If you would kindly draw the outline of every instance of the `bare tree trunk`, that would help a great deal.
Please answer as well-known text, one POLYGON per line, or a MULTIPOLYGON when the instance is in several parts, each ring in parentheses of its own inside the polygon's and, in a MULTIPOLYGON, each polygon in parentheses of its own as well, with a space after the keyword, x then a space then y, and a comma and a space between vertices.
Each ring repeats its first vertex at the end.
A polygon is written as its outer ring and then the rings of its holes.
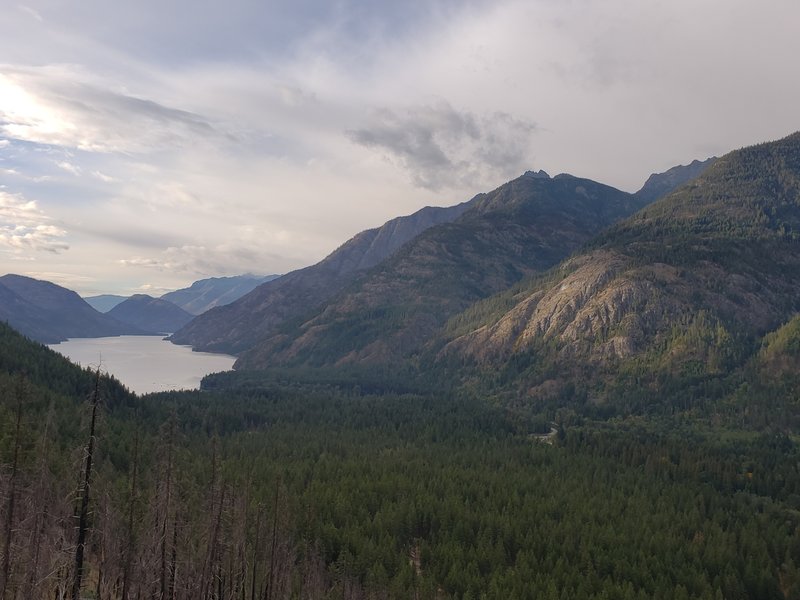
POLYGON ((216 436, 212 438, 212 455, 209 512, 211 519, 209 530, 210 535, 209 544, 204 562, 200 588, 201 594, 201 600, 205 600, 208 596, 209 591, 213 589, 210 582, 213 571, 213 553, 215 549, 215 540, 216 532, 214 516, 215 512, 215 495, 217 463, 217 439, 216 436))
POLYGON ((175 585, 177 573, 177 553, 178 531, 178 515, 176 510, 174 521, 171 558, 170 565, 170 577, 168 589, 168 600, 175 600, 175 585))
MULTIPOLYGON (((218 545, 219 535, 221 527, 222 513, 225 500, 225 494, 226 490, 224 486, 223 486, 220 493, 220 501, 210 546, 210 551, 211 567, 210 572, 214 572, 214 567, 217 566, 218 555, 219 553, 218 545)), ((210 589, 213 590, 213 584, 210 589)))
POLYGON ((265 594, 265 600, 272 600, 272 593, 274 588, 274 584, 276 563, 276 551, 277 535, 279 500, 279 495, 281 483, 281 479, 279 478, 276 485, 274 501, 274 509, 270 560, 269 575, 268 582, 265 594))
POLYGON ((135 530, 134 526, 135 518, 135 506, 138 493, 137 487, 137 480, 139 464, 140 427, 137 414, 137 425, 135 433, 132 469, 129 492, 130 493, 128 511, 127 543, 126 544, 123 571, 122 593, 121 600, 128 600, 128 590, 130 575, 131 565, 135 543, 135 530))
POLYGON ((32 529, 33 535, 29 574, 26 593, 26 597, 33 598, 37 596, 36 591, 39 585, 39 573, 42 550, 42 540, 45 534, 46 526, 47 496, 47 476, 48 472, 47 465, 48 441, 49 430, 53 416, 53 408, 52 403, 49 408, 40 440, 41 444, 37 451, 40 461, 37 487, 34 496, 34 525, 32 529))
POLYGON ((260 532, 263 515, 263 506, 260 506, 259 509, 256 527, 254 543, 252 559, 252 567, 251 600, 256 600, 257 580, 257 566, 259 563, 260 532))
POLYGON ((167 462, 165 499, 164 512, 161 536, 161 562, 160 585, 161 600, 165 600, 167 597, 168 584, 167 561, 167 551, 168 527, 170 512, 171 496, 172 474, 173 450, 175 423, 175 415, 173 414, 170 420, 170 425, 168 435, 167 462))
POLYGON ((9 585, 11 561, 10 557, 13 532, 13 522, 16 494, 16 484, 21 441, 20 437, 24 386, 24 381, 20 375, 17 388, 17 402, 14 449, 9 486, 9 493, 4 531, 5 536, 3 552, 2 571, 0 585, 0 599, 5 600, 9 585))
POLYGON ((90 496, 90 486, 92 463, 94 450, 96 421, 99 398, 100 367, 97 368, 92 403, 92 411, 89 440, 88 439, 81 505, 79 517, 78 536, 75 554, 75 565, 72 595, 72 600, 80 600, 80 593, 83 571, 83 566, 88 520, 90 496))

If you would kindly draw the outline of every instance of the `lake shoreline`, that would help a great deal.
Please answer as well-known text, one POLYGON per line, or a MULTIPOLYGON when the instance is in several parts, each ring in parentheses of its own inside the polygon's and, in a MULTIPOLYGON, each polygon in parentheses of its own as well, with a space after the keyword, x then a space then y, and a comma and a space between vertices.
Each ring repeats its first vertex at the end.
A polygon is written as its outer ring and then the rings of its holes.
POLYGON ((208 374, 232 369, 236 357, 218 353, 194 352, 190 346, 177 345, 170 342, 162 335, 144 336, 140 334, 97 338, 74 338, 47 346, 81 366, 93 368, 100 366, 101 370, 115 377, 134 393, 141 394, 166 391, 199 389, 201 379, 208 374))

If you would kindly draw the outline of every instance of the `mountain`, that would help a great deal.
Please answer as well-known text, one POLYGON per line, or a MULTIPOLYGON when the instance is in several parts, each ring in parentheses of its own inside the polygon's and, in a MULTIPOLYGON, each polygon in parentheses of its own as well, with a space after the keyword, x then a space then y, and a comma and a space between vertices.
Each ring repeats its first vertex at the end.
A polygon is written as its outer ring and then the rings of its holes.
POLYGON ((475 302, 556 264, 606 227, 634 212, 641 204, 634 196, 595 182, 570 176, 549 177, 544 172, 529 173, 475 199, 472 206, 453 222, 432 227, 408 243, 394 255, 367 272, 330 299, 324 306, 282 326, 241 355, 236 368, 255 369, 273 365, 337 365, 349 363, 391 364, 418 350, 448 319, 475 302))
POLYGON ((199 315, 217 306, 221 306, 231 303, 245 295, 263 283, 276 279, 280 275, 269 275, 261 277, 247 274, 238 276, 210 278, 196 281, 190 287, 163 294, 161 298, 174 304, 193 315, 199 315))
POLYGON ((626 410, 674 396, 682 401, 728 388, 730 374, 742 368, 763 337, 796 317, 800 304, 800 132, 781 140, 742 149, 721 157, 699 177, 608 230, 580 252, 540 279, 484 301, 452 320, 439 344, 440 361, 470 362, 481 372, 495 371, 495 380, 517 388, 515 394, 532 402, 549 398, 582 398, 596 404, 614 403, 626 410))
POLYGON ((695 160, 688 165, 681 165, 673 167, 665 172, 651 174, 641 189, 635 194, 641 199, 649 203, 667 195, 682 185, 698 177, 708 168, 715 163, 718 157, 711 157, 703 161, 695 160))
POLYGON ((118 321, 95 310, 76 293, 52 283, 12 274, 0 276, 0 318, 17 330, 35 340, 45 343, 56 343, 70 338, 83 337, 100 337, 144 333, 138 328, 118 321))
POLYGON ((123 323, 125 323, 145 331, 160 333, 170 333, 181 328, 194 318, 189 312, 162 298, 157 299, 145 294, 138 294, 132 296, 109 311, 108 315, 123 323))
POLYGON ((426 207, 408 216, 392 219, 382 226, 359 233, 315 265, 295 271, 263 284, 233 303, 211 309, 171 336, 170 340, 179 344, 191 344, 196 350, 219 351, 235 354, 253 346, 258 340, 271 333, 278 326, 291 319, 297 318, 319 306, 356 279, 361 272, 377 264, 400 249, 407 242, 431 227, 456 220, 476 199, 450 207, 426 207))
POLYGON ((125 296, 105 294, 96 296, 84 297, 83 299, 96 310, 102 313, 106 313, 122 302, 129 298, 125 296))

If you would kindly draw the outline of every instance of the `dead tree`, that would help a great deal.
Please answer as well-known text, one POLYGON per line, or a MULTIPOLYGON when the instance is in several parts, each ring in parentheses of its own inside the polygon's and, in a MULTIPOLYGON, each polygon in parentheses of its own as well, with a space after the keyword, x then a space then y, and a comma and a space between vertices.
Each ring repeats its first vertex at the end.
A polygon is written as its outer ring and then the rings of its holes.
POLYGON ((80 593, 82 581, 84 556, 88 526, 91 474, 94 451, 96 422, 99 403, 100 367, 97 367, 94 390, 92 396, 92 410, 89 437, 86 450, 86 454, 83 483, 81 493, 81 503, 79 517, 77 542, 75 551, 74 572, 72 591, 72 600, 80 600, 80 593))
POLYGON ((167 559, 168 529, 170 515, 172 486, 173 456, 173 452, 175 429, 175 417, 174 412, 170 419, 168 432, 165 483, 165 493, 161 534, 160 577, 160 596, 162 600, 168 598, 168 593, 169 581, 172 576, 169 572, 167 559))
POLYGON ((124 553, 123 564, 122 600, 128 600, 128 595, 131 566, 136 542, 135 521, 135 516, 136 502, 138 495, 137 480, 139 465, 139 456, 140 428, 137 414, 137 425, 135 433, 128 502, 127 539, 124 553))

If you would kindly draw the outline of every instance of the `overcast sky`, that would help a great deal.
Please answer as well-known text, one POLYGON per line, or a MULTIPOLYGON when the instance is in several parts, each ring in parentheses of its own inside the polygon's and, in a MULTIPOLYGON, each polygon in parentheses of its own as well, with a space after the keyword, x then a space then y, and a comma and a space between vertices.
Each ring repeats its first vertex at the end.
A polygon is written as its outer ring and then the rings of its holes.
POLYGON ((355 233, 426 205, 451 205, 492 189, 530 169, 572 173, 635 192, 650 173, 757 142, 780 138, 800 128, 800 34, 800 3, 795 0, 540 0, 360 2, 355 0, 36 0, 6 1, 0 21, 0 270, 54 281, 84 294, 149 292, 156 295, 208 276, 281 273, 316 262, 355 233))

